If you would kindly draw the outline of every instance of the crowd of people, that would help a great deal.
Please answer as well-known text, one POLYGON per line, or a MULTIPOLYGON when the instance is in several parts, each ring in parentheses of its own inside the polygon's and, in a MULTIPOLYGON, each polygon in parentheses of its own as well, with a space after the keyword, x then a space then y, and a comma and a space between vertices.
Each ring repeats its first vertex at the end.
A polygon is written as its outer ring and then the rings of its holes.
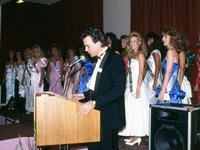
MULTIPOLYGON (((121 136, 127 136, 131 138, 125 139, 125 143, 129 145, 140 144, 142 137, 149 135, 149 105, 159 103, 178 103, 191 104, 192 90, 189 80, 190 76, 189 68, 193 65, 196 56, 198 59, 197 65, 199 71, 194 89, 194 91, 200 91, 199 85, 200 77, 200 58, 198 54, 197 56, 189 51, 189 41, 183 32, 177 30, 169 27, 164 29, 161 36, 153 32, 149 32, 144 39, 138 32, 132 32, 128 35, 122 35, 119 40, 114 33, 110 32, 105 34, 107 38, 109 50, 112 51, 123 58, 125 70, 126 70, 126 85, 124 95, 125 112, 126 120, 126 125, 117 133, 121 136)), ((48 57, 46 57, 39 45, 34 45, 29 49, 25 49, 24 53, 21 51, 10 50, 8 53, 9 59, 6 64, 5 68, 5 72, 3 80, 3 84, 6 84, 6 104, 8 104, 10 99, 17 96, 26 99, 25 108, 27 115, 34 111, 34 93, 37 92, 50 91, 66 97, 67 98, 72 98, 73 94, 86 92, 92 81, 91 79, 98 57, 92 58, 85 52, 84 46, 82 46, 76 51, 72 48, 68 48, 64 54, 64 58, 60 48, 56 45, 52 44, 48 52, 48 57), (82 57, 84 61, 71 65, 82 57)), ((200 38, 200 30, 198 34, 200 38)), ((113 76, 117 76, 117 74, 113 74, 113 76)), ((199 97, 199 105, 200 103, 200 95, 199 97)))

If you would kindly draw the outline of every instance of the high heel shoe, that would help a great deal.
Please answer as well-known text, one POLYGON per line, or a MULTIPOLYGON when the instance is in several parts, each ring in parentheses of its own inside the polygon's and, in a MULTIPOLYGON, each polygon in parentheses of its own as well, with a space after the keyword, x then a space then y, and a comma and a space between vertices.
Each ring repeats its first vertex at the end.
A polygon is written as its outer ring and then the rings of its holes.
POLYGON ((136 144, 137 142, 138 146, 141 144, 142 139, 140 138, 138 138, 138 139, 132 142, 126 142, 127 145, 131 145, 132 146, 136 144))
POLYGON ((133 138, 134 137, 131 137, 123 140, 126 142, 131 142, 133 138))

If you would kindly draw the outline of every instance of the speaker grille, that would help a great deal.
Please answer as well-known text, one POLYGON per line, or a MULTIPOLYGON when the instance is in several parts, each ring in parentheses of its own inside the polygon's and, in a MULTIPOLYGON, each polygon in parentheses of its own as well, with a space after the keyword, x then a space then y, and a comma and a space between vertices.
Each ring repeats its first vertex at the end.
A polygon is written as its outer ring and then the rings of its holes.
POLYGON ((154 142, 155 148, 157 150, 182 150, 186 149, 184 147, 184 141, 181 134, 174 126, 166 125, 162 125, 157 131, 155 134, 154 138, 154 142))

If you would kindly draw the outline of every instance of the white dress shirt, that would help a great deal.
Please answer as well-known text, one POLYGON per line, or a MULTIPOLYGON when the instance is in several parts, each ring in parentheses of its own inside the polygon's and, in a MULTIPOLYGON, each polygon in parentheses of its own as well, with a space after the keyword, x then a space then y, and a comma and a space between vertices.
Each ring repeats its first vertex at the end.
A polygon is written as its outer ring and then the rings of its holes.
POLYGON ((100 68, 100 65, 106 53, 106 50, 109 48, 107 47, 106 47, 96 56, 99 57, 95 67, 92 75, 87 85, 88 89, 92 90, 93 91, 94 91, 96 82, 97 72, 101 72, 100 73, 102 72, 102 68, 100 68))

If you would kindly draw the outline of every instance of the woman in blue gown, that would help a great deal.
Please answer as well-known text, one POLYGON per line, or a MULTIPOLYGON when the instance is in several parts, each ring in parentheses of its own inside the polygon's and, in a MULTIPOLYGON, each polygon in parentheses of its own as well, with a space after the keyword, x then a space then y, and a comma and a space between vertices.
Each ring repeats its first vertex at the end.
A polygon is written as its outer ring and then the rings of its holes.
POLYGON ((84 54, 85 59, 86 59, 85 63, 84 63, 82 68, 80 72, 81 72, 80 75, 80 80, 78 84, 78 92, 76 93, 82 93, 88 91, 87 84, 92 75, 94 67, 94 66, 88 55, 89 54, 84 54))
POLYGON ((163 37, 162 39, 164 44, 167 48, 168 49, 167 54, 164 60, 163 61, 162 68, 163 66, 164 79, 161 86, 160 84, 156 89, 156 95, 158 98, 157 104, 158 103, 182 103, 182 100, 185 96, 185 92, 182 91, 180 86, 178 82, 179 66, 179 60, 178 53, 180 53, 180 51, 179 46, 180 48, 179 42, 180 40, 178 34, 176 30, 172 28, 167 28, 163 30, 162 35, 163 33, 163 37))

